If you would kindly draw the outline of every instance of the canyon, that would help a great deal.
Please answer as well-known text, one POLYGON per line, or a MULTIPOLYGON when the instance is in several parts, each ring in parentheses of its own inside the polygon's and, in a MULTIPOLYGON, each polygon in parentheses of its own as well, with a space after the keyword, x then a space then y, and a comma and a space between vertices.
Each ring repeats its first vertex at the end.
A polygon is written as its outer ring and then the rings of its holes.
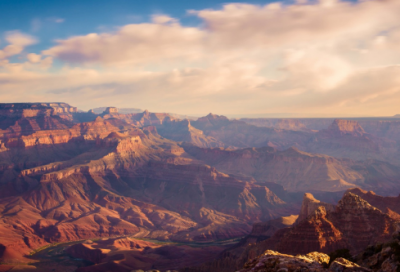
POLYGON ((210 114, 197 119, 184 119, 177 115, 129 109, 120 112, 115 106, 83 112, 65 103, 0 104, 0 267, 15 267, 19 264, 35 264, 35 250, 66 242, 82 241, 65 249, 70 256, 90 261, 92 265, 76 267, 77 271, 110 271, 114 266, 123 271, 137 269, 177 269, 181 271, 231 271, 242 268, 246 262, 268 250, 285 254, 307 254, 314 250, 325 254, 345 247, 353 254, 358 254, 369 245, 384 242, 395 230, 399 219, 400 165, 398 120, 352 120, 348 119, 314 120, 259 120, 253 119, 233 120, 223 116, 210 114), (192 246, 234 239, 240 240, 236 245, 192 246), (369 227, 357 237, 353 231, 365 227, 369 227), (167 243, 160 246, 155 240, 167 243))

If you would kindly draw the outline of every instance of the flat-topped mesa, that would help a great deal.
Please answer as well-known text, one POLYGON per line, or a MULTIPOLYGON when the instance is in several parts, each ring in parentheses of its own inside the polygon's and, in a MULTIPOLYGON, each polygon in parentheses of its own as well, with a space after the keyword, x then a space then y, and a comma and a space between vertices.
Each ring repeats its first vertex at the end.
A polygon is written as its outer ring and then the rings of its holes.
POLYGON ((305 193, 304 195, 300 213, 298 218, 295 223, 295 224, 299 223, 304 220, 309 216, 313 214, 320 206, 324 207, 326 211, 334 211, 335 209, 335 205, 327 203, 322 202, 314 198, 314 196, 310 193, 305 193))
POLYGON ((78 112, 77 107, 73 107, 66 103, 61 103, 57 102, 55 103, 40 103, 44 105, 45 105, 54 109, 54 114, 72 113, 76 113, 78 112))
POLYGON ((327 130, 336 134, 341 134, 341 135, 345 134, 349 134, 355 136, 361 136, 365 134, 366 133, 362 127, 361 127, 357 121, 347 120, 337 119, 336 118, 327 130))
POLYGON ((66 113, 73 113, 77 112, 77 108, 69 105, 65 103, 0 103, 0 116, 11 118, 22 118, 42 116, 48 116, 66 113))
POLYGON ((49 116, 53 114, 54 110, 53 108, 41 103, 3 103, 5 104, 0 104, 0 115, 1 117, 12 118, 21 118, 41 116, 49 116))
POLYGON ((107 107, 104 111, 103 113, 106 114, 114 114, 118 113, 118 108, 114 107, 107 107))

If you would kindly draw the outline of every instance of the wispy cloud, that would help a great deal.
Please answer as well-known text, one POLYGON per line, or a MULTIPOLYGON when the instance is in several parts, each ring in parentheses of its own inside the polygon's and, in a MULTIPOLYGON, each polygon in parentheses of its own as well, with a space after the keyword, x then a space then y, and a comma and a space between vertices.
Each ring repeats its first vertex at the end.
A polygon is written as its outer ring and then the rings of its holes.
POLYGON ((59 23, 57 24, 65 22, 65 19, 64 18, 56 17, 49 17, 45 19, 47 20, 47 21, 55 23, 59 23))

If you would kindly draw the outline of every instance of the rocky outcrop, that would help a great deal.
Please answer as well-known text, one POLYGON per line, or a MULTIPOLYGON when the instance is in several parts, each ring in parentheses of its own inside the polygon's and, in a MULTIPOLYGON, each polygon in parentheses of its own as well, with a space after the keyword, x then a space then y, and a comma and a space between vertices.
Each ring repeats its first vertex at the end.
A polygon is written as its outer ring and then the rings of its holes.
POLYGON ((275 271, 286 271, 290 272, 299 271, 328 272, 328 271, 337 272, 345 272, 355 271, 362 272, 373 271, 371 270, 360 266, 343 258, 337 258, 328 266, 330 258, 328 255, 316 252, 312 252, 305 255, 299 255, 295 256, 283 254, 269 250, 262 254, 261 256, 246 263, 243 269, 239 270, 240 272, 275 271))
POLYGON ((324 267, 329 261, 329 256, 325 254, 321 253, 311 253, 307 255, 303 256, 295 256, 283 254, 274 251, 268 250, 261 256, 246 263, 243 270, 242 268, 239 272, 262 271, 316 271, 314 272, 323 271, 328 271, 324 267))
POLYGON ((350 120, 336 119, 332 123, 327 130, 328 131, 333 134, 342 135, 346 134, 354 136, 361 136, 365 134, 365 130, 361 127, 357 121, 350 120))
POLYGON ((108 107, 104 110, 103 114, 113 114, 118 113, 118 109, 115 107, 108 107))
POLYGON ((303 221, 306 219, 316 211, 321 206, 325 208, 325 211, 330 212, 335 210, 335 205, 327 203, 322 202, 316 199, 315 199, 313 195, 309 193, 305 193, 302 204, 299 216, 297 220, 295 221, 298 223, 303 221))
MULTIPOLYGON (((290 254, 304 254, 308 252, 315 251, 329 253, 337 249, 343 248, 347 248, 347 245, 343 236, 338 228, 340 227, 334 225, 327 217, 327 213, 324 207, 322 206, 316 209, 306 220, 301 221, 283 235, 275 246, 274 248, 279 251, 290 254)), ((268 244, 268 240, 265 240, 266 244, 268 244)), ((273 238, 271 239, 275 242, 273 238)))
POLYGON ((350 189, 349 192, 350 192, 357 195, 368 202, 369 203, 373 206, 379 209, 383 212, 388 212, 389 210, 398 214, 400 214, 400 195, 396 197, 384 197, 376 194, 372 191, 366 191, 359 188, 353 188, 355 189, 350 189))
POLYGON ((317 252, 313 252, 303 255, 296 255, 296 256, 284 254, 270 250, 265 251, 259 256, 248 261, 239 272, 256 271, 299 271, 300 268, 303 271, 330 271, 334 272, 341 271, 365 271, 396 272, 400 267, 400 235, 398 230, 392 234, 392 238, 384 243, 379 243, 374 245, 370 245, 357 255, 350 256, 342 250, 332 252, 329 256, 325 254, 317 252), (352 260, 345 259, 342 255, 346 255, 346 257, 352 260))
POLYGON ((28 103, 17 103, 13 104, 0 104, 0 116, 2 117, 13 118, 22 118, 42 116, 49 116, 53 114, 54 110, 52 107, 45 105, 47 104, 36 103, 32 104, 28 103))
POLYGON ((347 192, 339 202, 334 211, 327 212, 325 207, 321 206, 305 219, 300 221, 289 230, 285 232, 278 242, 274 238, 278 233, 269 239, 263 242, 265 247, 270 247, 284 253, 295 254, 303 254, 312 251, 316 251, 328 253, 338 249, 347 248, 354 254, 360 252, 369 245, 384 241, 390 238, 392 233, 397 229, 397 221, 388 215, 384 213, 353 193, 347 192))

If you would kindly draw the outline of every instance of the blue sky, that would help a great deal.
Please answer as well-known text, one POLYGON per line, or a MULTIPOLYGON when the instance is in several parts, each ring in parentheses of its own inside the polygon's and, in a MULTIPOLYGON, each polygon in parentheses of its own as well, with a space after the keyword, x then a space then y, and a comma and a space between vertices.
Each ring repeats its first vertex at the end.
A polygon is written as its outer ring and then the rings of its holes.
MULTIPOLYGON (((152 14, 167 14, 173 17, 179 18, 182 24, 189 25, 197 25, 201 23, 199 19, 193 16, 187 14, 187 10, 199 10, 209 8, 220 8, 226 1, 205 0, 201 1, 166 0, 150 1, 126 0, 61 0, 0 0, 0 33, 12 30, 19 30, 25 33, 29 33, 39 38, 40 43, 31 47, 34 52, 52 45, 54 39, 63 39, 75 35, 84 35, 88 33, 111 30, 116 27, 132 23, 147 22, 152 14), (60 23, 55 22, 58 19, 60 23)), ((259 4, 265 4, 272 1, 246 1, 246 3, 259 4)), ((231 3, 244 1, 228 1, 231 3)))
MULTIPOLYGON (((209 0, 195 1, 173 0, 154 0, 150 1, 126 0, 49 0, 0 0, 0 33, 12 30, 19 30, 25 33, 29 33, 39 38, 39 43, 31 47, 31 51, 39 51, 52 45, 55 39, 62 39, 76 35, 83 35, 94 32, 110 31, 116 27, 132 23, 148 22, 152 14, 165 14, 180 19, 181 23, 185 25, 197 25, 201 24, 201 20, 194 16, 187 14, 187 10, 217 9, 227 3, 245 3, 259 5, 264 5, 268 3, 277 2, 272 0, 266 1, 257 0, 249 1, 225 1, 209 0)), ((290 3, 294 1, 280 1, 290 3)))

